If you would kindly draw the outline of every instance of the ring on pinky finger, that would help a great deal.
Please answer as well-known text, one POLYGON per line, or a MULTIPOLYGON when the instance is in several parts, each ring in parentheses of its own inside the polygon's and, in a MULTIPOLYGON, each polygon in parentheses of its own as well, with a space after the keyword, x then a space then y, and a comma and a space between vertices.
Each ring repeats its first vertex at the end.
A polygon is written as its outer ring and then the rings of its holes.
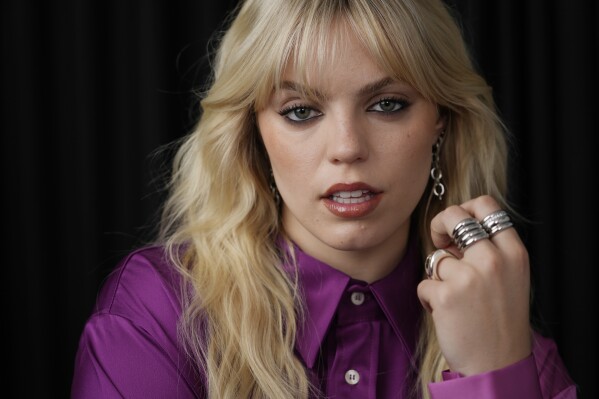
POLYGON ((452 253, 446 250, 442 249, 438 249, 427 256, 425 263, 425 270, 427 275, 429 279, 433 279, 437 280, 442 281, 442 280, 438 274, 437 266, 441 259, 448 257, 456 257, 452 253))

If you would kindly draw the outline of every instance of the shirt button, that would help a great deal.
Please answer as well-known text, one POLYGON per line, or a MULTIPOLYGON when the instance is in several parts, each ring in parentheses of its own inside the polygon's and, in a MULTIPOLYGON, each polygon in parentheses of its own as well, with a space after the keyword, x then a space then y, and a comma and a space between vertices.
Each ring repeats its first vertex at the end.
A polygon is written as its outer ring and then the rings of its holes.
POLYGON ((364 293, 360 292, 355 292, 351 294, 351 302, 355 305, 361 305, 364 303, 365 297, 364 293))
POLYGON ((348 370, 345 374, 345 378, 346 382, 350 385, 354 385, 358 384, 360 377, 359 373, 355 370, 351 369, 352 370, 348 370))

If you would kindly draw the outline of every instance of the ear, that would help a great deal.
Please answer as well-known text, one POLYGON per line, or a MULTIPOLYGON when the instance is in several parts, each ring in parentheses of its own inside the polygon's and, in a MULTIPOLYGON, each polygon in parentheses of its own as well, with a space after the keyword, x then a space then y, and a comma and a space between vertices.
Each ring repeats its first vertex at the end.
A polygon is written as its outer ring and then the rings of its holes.
POLYGON ((449 109, 448 111, 445 107, 438 105, 437 106, 437 121, 436 126, 439 131, 439 132, 446 129, 449 117, 449 109))
POLYGON ((436 133, 435 138, 435 142, 436 142, 441 134, 446 130, 448 123, 449 115, 449 111, 443 107, 439 106, 437 106, 438 112, 438 114, 435 126, 436 133))

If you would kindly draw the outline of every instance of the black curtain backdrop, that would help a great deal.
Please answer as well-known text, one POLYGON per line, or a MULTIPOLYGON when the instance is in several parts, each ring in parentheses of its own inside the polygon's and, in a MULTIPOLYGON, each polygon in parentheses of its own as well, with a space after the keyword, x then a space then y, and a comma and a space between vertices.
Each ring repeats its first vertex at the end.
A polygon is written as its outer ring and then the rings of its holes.
MULTIPOLYGON (((188 133, 198 114, 192 91, 203 84, 209 66, 206 54, 210 37, 236 1, 100 1, 68 0, 36 3, 25 0, 5 0, 0 7, 2 103, 1 111, 3 184, 3 260, 1 269, 3 365, 2 390, 16 397, 68 397, 77 342, 102 280, 124 254, 152 238, 159 206, 164 196, 160 189, 172 151, 155 152, 158 148, 188 133)), ((597 398, 597 292, 596 288, 597 200, 591 191, 596 185, 595 174, 598 94, 599 6, 595 0, 493 0, 453 0, 478 66, 493 87, 498 105, 512 134, 511 198, 519 211, 533 222, 519 228, 531 254, 538 320, 557 342, 582 398, 597 398)))

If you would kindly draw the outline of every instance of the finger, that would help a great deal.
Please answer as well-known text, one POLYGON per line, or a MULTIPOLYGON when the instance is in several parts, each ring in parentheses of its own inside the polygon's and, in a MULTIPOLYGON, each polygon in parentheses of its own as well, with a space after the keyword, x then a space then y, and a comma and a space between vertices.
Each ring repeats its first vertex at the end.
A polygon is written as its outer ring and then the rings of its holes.
POLYGON ((417 290, 417 294, 421 304, 428 312, 432 312, 433 310, 431 303, 435 294, 439 289, 442 282, 434 280, 424 280, 419 283, 417 290))
POLYGON ((445 257, 436 263, 434 274, 435 278, 439 281, 443 282, 450 281, 456 278, 462 272, 463 272, 465 267, 469 267, 468 265, 453 257, 445 257))
POLYGON ((444 249, 437 249, 428 255, 425 261, 425 270, 427 275, 429 279, 443 280, 439 273, 441 262, 449 258, 452 259, 456 259, 456 256, 451 253, 451 252, 444 249))
MULTIPOLYGON (((473 218, 474 216, 465 209, 463 207, 454 205, 447 208, 435 216, 431 222, 431 237, 434 245, 438 248, 445 248, 453 244, 453 230, 459 223, 468 218, 473 218)), ((486 239, 480 239, 463 250, 465 256, 465 252, 476 254, 484 253, 485 250, 493 250, 493 245, 486 239)))
MULTIPOLYGON (((477 219, 481 221, 489 215, 501 209, 498 203, 490 196, 485 195, 468 201, 461 205, 461 207, 470 213, 477 219)), ((491 242, 497 246, 502 251, 506 251, 513 247, 513 245, 523 245, 517 231, 513 228, 508 228, 495 233, 490 238, 491 242)))
POLYGON ((440 276, 441 280, 433 279, 426 279, 421 281, 417 288, 417 294, 423 307, 430 312, 434 311, 441 298, 446 297, 447 292, 451 292, 452 288, 450 288, 449 281, 466 277, 473 272, 473 269, 468 265, 454 258, 443 258, 443 267, 440 271, 440 276))

